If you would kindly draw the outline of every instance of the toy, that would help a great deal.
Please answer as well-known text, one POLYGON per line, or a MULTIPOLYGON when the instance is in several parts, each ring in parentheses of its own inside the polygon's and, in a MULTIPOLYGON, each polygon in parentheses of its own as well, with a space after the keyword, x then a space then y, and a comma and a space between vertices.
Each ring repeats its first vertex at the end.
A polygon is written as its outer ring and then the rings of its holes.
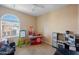
POLYGON ((42 35, 34 31, 32 24, 30 27, 29 25, 29 38, 32 46, 33 45, 41 44, 42 40, 42 35))

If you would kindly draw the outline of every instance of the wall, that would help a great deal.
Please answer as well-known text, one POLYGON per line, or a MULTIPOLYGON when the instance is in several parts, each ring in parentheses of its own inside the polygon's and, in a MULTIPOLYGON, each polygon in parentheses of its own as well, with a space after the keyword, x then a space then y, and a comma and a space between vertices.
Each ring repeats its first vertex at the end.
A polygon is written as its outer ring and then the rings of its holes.
POLYGON ((79 5, 77 6, 78 8, 77 9, 78 13, 77 11, 78 14, 77 15, 78 23, 77 27, 78 26, 77 34, 79 34, 79 5))
POLYGON ((67 30, 73 31, 73 32, 77 33, 77 5, 69 5, 64 7, 63 7, 54 11, 52 11, 44 15, 37 17, 37 31, 43 34, 45 37, 44 41, 49 44, 52 44, 52 39, 51 41, 52 37, 51 34, 53 33, 51 32, 56 32, 63 33, 67 30))
POLYGON ((15 15, 20 19, 20 27, 21 25, 20 29, 26 29, 26 31, 29 25, 33 25, 35 29, 36 25, 35 27, 36 24, 35 21, 35 17, 28 15, 25 14, 14 10, 2 7, 0 7, 0 16, 1 16, 8 13, 15 15))
MULTIPOLYGON (((1 24, 0 25, 0 41, 1 39, 1 24)), ((1 23, 1 20, 0 22, 1 23)))

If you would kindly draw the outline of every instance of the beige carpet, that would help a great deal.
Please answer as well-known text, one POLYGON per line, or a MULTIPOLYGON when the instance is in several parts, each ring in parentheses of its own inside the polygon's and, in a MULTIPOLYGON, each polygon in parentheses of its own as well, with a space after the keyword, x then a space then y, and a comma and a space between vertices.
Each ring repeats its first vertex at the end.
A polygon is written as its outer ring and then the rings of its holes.
POLYGON ((17 47, 16 50, 15 55, 53 55, 55 53, 56 49, 51 46, 44 43, 43 44, 37 45, 26 46, 25 48, 25 46, 21 48, 17 47))

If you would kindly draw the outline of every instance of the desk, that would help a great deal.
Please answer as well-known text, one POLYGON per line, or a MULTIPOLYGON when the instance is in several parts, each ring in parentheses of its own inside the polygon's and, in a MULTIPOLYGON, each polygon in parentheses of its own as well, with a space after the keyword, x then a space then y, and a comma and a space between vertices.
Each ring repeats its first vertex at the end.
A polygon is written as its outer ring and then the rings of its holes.
POLYGON ((79 55, 79 52, 77 51, 68 50, 64 49, 57 49, 54 55, 79 55))
POLYGON ((64 46, 63 48, 69 50, 76 51, 76 49, 75 45, 73 46, 66 41, 58 41, 58 44, 61 45, 61 43, 63 47, 64 46))

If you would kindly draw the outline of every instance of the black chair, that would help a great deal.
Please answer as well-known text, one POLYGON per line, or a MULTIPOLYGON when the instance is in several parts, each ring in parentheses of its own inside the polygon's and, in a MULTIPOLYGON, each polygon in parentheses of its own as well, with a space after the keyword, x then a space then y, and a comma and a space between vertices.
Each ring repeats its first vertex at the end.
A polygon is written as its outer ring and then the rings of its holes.
POLYGON ((64 49, 63 47, 59 47, 58 50, 61 54, 65 55, 69 55, 69 48, 70 47, 66 46, 66 44, 63 45, 65 45, 64 49))
POLYGON ((11 42, 13 43, 10 43, 10 48, 13 48, 13 52, 12 50, 11 53, 7 55, 14 55, 16 50, 16 46, 15 42, 11 42))
POLYGON ((76 51, 79 51, 79 35, 77 33, 75 36, 75 43, 76 51))
POLYGON ((10 47, 15 49, 13 50, 16 51, 15 47, 16 49, 16 45, 15 42, 11 42, 13 43, 10 43, 10 47))
POLYGON ((79 39, 76 39, 75 42, 76 51, 79 51, 79 39))
POLYGON ((16 47, 15 42, 13 42, 8 45, 2 45, 6 47, 4 48, 0 48, 0 55, 14 55, 16 50, 16 47))

